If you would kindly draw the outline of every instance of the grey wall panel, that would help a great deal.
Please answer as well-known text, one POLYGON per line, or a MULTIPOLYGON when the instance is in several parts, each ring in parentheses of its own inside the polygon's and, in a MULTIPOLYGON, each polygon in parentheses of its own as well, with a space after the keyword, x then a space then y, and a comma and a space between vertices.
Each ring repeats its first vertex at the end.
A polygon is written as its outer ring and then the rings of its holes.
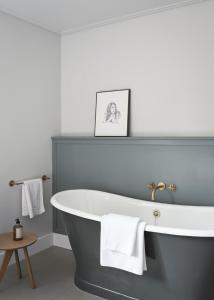
MULTIPOLYGON (((60 191, 75 188, 95 189, 119 194, 150 201, 150 191, 146 188, 146 184, 153 181, 156 182, 163 181, 167 183, 175 183, 177 186, 177 191, 173 193, 166 190, 162 192, 157 191, 157 201, 167 203, 171 203, 187 205, 214 205, 214 138, 100 138, 53 137, 53 189, 54 193, 60 191)), ((59 213, 55 211, 54 218, 54 232, 64 233, 63 226, 60 220, 59 213)))

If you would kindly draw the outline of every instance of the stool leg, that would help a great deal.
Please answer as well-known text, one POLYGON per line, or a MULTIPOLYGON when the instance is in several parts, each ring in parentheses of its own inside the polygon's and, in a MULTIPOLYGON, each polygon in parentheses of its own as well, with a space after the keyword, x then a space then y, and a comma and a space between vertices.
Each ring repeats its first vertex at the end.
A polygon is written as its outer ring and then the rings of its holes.
POLYGON ((9 262, 13 253, 13 250, 6 250, 4 256, 0 271, 0 281, 1 281, 6 272, 9 262))
POLYGON ((15 250, 15 255, 16 263, 16 267, 18 278, 21 279, 22 277, 21 269, 20 264, 18 252, 18 250, 15 250))
POLYGON ((27 271, 29 276, 30 284, 33 289, 36 288, 36 284, 33 276, 32 269, 30 262, 30 261, 27 249, 26 247, 23 248, 24 252, 26 265, 27 271))

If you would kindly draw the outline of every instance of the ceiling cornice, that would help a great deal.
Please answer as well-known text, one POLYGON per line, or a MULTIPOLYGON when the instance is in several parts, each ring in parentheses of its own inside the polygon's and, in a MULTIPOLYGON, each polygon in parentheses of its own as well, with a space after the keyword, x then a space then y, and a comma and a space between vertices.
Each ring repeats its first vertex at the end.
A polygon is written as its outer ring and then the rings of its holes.
POLYGON ((116 23, 122 22, 136 18, 138 18, 144 16, 150 15, 174 9, 179 8, 190 5, 197 4, 202 2, 209 1, 210 0, 183 0, 185 1, 180 1, 175 3, 158 7, 151 9, 142 10, 135 13, 129 14, 122 16, 104 20, 104 21, 99 22, 87 25, 87 26, 78 27, 73 29, 67 30, 61 32, 61 35, 68 35, 73 34, 78 32, 92 29, 107 25, 110 25, 116 23))
POLYGON ((60 33, 59 31, 49 27, 49 26, 38 21, 33 19, 33 18, 28 17, 21 14, 19 14, 9 9, 5 8, 1 5, 0 6, 0 13, 7 14, 7 15, 12 16, 22 21, 26 22, 30 24, 38 27, 42 29, 58 35, 61 35, 61 31, 60 33))

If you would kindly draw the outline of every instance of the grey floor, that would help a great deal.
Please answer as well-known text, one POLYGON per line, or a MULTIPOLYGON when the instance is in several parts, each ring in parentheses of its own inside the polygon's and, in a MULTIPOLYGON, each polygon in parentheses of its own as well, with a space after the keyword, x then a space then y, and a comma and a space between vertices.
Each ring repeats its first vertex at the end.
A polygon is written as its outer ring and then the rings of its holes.
POLYGON ((99 300, 103 299, 84 292, 79 289, 74 285, 73 281, 75 265, 74 258, 71 251, 57 247, 52 247, 31 257, 31 262, 35 279, 37 284, 37 288, 32 290, 29 286, 28 278, 22 261, 21 265, 23 276, 21 280, 17 279, 16 274, 15 266, 13 265, 9 267, 5 276, 0 285, 0 300, 33 300, 37 299, 44 300, 99 300))

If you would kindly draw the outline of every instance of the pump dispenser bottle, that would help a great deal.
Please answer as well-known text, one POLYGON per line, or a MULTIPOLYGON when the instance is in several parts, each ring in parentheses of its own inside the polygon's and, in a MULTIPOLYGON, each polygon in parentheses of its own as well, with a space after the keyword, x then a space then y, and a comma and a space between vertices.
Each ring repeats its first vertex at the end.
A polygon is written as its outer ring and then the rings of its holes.
POLYGON ((20 223, 20 220, 18 219, 14 220, 16 221, 16 223, 13 227, 13 240, 18 241, 18 240, 22 240, 23 238, 23 227, 20 223))

